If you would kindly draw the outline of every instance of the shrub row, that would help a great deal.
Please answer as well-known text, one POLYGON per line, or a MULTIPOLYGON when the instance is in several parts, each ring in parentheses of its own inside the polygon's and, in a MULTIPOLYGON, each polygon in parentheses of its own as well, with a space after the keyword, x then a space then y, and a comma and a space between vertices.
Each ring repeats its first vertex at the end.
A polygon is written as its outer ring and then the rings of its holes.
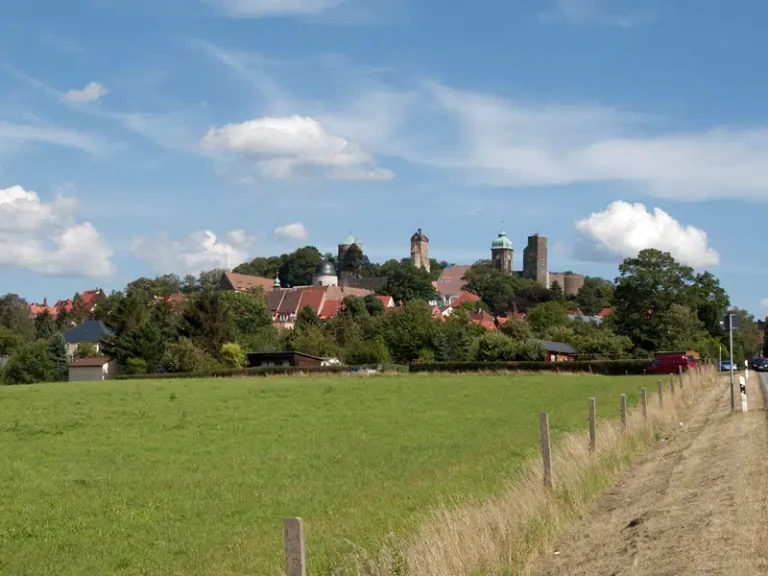
MULTIPOLYGON (((479 372, 483 371, 576 372, 587 372, 606 375, 633 375, 642 374, 644 367, 648 365, 648 359, 631 359, 629 360, 602 360, 555 362, 529 361, 507 362, 420 363, 414 363, 409 366, 389 365, 382 366, 384 372, 414 373, 421 372, 479 372)), ((287 375, 300 373, 311 374, 335 374, 349 372, 354 367, 335 365, 331 366, 297 367, 285 366, 269 366, 234 369, 221 369, 199 372, 121 375, 116 378, 120 380, 145 379, 168 379, 252 376, 287 375)), ((359 366, 374 369, 375 365, 359 366)))
MULTIPOLYGON (((331 366, 314 366, 304 367, 282 366, 266 366, 231 369, 217 369, 208 371, 146 374, 125 374, 115 377, 119 380, 171 379, 180 379, 198 378, 252 376, 250 377, 277 375, 287 375, 300 373, 323 374, 335 374, 349 372, 353 367, 340 365, 331 366)), ((381 367, 384 372, 408 372, 408 366, 392 365, 388 364, 381 367)), ((354 368, 362 368, 376 369, 377 365, 355 366, 354 368)))
POLYGON ((629 359, 627 360, 601 360, 554 362, 532 361, 504 362, 474 362, 452 363, 419 363, 410 365, 410 372, 467 372, 490 371, 515 371, 584 372, 608 375, 633 375, 642 374, 645 367, 649 364, 649 360, 643 359, 629 359))

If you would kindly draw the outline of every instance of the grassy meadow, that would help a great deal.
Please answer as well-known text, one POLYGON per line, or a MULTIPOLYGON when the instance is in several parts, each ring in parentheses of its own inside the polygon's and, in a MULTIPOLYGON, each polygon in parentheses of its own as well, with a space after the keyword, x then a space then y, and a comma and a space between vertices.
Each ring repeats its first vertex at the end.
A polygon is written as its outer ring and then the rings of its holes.
POLYGON ((565 433, 586 428, 589 396, 596 396, 599 417, 619 416, 619 395, 627 392, 629 405, 637 404, 642 385, 654 390, 654 378, 579 375, 397 375, 399 376, 127 381, 0 387, 0 574, 19 576, 114 574, 157 576, 269 575, 282 573, 282 519, 288 516, 304 517, 311 575, 327 576, 358 546, 374 552, 391 531, 398 537, 415 531, 431 507, 449 501, 467 501, 495 494, 539 447, 538 412, 549 411, 554 443, 565 433))

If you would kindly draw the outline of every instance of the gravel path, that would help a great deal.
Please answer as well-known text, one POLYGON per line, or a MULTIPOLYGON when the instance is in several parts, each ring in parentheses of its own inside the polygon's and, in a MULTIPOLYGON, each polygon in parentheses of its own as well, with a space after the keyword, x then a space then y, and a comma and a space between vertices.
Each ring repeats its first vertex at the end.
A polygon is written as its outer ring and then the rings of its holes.
POLYGON ((768 573, 768 550, 762 541, 768 529, 768 429, 760 380, 768 389, 768 377, 752 373, 747 384, 750 412, 741 414, 737 387, 737 412, 730 415, 730 390, 727 378, 723 377, 721 384, 701 396, 689 417, 675 436, 655 447, 609 491, 598 500, 590 513, 557 543, 553 556, 541 560, 530 573, 537 576, 632 576, 727 575, 749 576, 768 573))

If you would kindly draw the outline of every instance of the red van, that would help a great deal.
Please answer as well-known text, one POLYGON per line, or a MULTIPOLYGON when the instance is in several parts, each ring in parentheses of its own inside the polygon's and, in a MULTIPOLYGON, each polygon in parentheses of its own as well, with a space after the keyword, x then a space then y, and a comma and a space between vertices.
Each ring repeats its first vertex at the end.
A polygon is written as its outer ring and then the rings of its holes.
POLYGON ((670 355, 655 358, 651 364, 644 369, 644 374, 674 374, 678 373, 680 366, 685 371, 696 368, 697 364, 695 357, 687 355, 670 355))

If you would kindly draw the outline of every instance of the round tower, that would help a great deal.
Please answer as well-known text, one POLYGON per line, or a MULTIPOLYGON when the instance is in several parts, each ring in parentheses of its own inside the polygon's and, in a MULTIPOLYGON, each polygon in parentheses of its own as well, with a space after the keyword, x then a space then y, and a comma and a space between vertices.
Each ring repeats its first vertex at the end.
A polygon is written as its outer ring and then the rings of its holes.
POLYGON ((324 259, 317 264, 313 277, 313 286, 338 286, 338 278, 336 270, 332 262, 324 259))
POLYGON ((507 236, 503 228, 499 233, 497 238, 492 242, 491 249, 491 258, 493 268, 507 275, 512 275, 513 255, 513 243, 507 236))

